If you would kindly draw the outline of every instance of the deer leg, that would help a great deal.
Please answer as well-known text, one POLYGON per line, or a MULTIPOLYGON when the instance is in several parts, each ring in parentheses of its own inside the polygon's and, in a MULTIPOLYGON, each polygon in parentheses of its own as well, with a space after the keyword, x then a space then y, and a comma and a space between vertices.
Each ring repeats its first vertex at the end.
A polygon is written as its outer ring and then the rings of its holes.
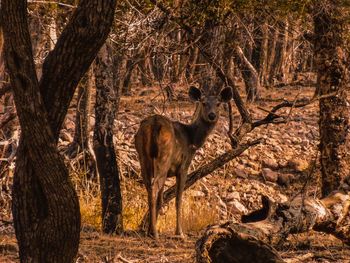
POLYGON ((154 183, 151 187, 151 192, 149 196, 149 204, 150 218, 149 235, 151 235, 156 239, 158 239, 158 234, 156 226, 157 220, 157 209, 156 205, 158 194, 158 190, 157 185, 154 185, 154 183))
POLYGON ((183 237, 184 237, 184 235, 182 229, 182 209, 181 211, 182 205, 182 196, 184 188, 185 182, 185 178, 183 177, 183 173, 181 173, 176 176, 176 232, 175 234, 180 236, 183 237))
POLYGON ((160 214, 163 214, 162 205, 163 207, 163 199, 164 199, 163 195, 165 182, 167 177, 163 177, 159 179, 159 190, 157 202, 157 219, 160 212, 160 214))

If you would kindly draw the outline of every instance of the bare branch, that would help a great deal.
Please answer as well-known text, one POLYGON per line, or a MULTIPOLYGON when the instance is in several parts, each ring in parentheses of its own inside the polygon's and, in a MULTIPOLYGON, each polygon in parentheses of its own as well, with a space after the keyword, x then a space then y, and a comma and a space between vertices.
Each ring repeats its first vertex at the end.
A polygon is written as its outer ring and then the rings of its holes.
POLYGON ((13 109, 11 109, 11 110, 7 112, 3 115, 2 116, 0 119, 0 129, 3 129, 4 126, 8 124, 8 123, 16 118, 16 111, 13 109))
MULTIPOLYGON (((201 53, 203 57, 215 70, 218 77, 228 86, 232 87, 233 93, 233 97, 239 112, 245 124, 246 123, 251 123, 251 118, 250 114, 245 105, 232 79, 225 74, 223 70, 200 45, 199 43, 195 43, 196 47, 198 48, 201 53)), ((190 26, 186 25, 181 18, 174 16, 169 8, 166 7, 157 0, 151 0, 151 2, 167 15, 168 19, 174 22, 180 26, 180 27, 186 31, 190 38, 195 38, 193 31, 190 26)))
POLYGON ((72 5, 59 2, 51 1, 46 1, 32 0, 28 0, 28 3, 32 3, 47 4, 55 4, 61 6, 72 8, 76 8, 76 6, 72 5))
POLYGON ((11 91, 11 85, 9 83, 5 82, 0 90, 0 98, 7 93, 11 91))

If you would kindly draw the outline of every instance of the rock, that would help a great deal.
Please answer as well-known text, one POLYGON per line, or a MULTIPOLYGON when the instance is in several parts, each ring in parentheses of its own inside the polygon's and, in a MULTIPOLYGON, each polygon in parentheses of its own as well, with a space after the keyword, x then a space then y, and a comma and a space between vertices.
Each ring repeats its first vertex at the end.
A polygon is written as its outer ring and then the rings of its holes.
POLYGON ((277 183, 282 186, 289 186, 294 177, 294 175, 292 174, 279 174, 278 177, 277 183))
POLYGON ((273 182, 277 182, 278 178, 278 174, 279 175, 277 172, 273 171, 269 168, 263 168, 261 174, 266 181, 273 182))
POLYGON ((228 193, 225 199, 226 199, 226 202, 229 202, 234 200, 238 200, 238 201, 240 200, 240 196, 238 192, 236 191, 234 192, 228 193))
POLYGON ((234 174, 237 176, 235 177, 246 178, 248 177, 244 170, 237 168, 234 169, 234 174))
POLYGON ((273 169, 278 169, 279 166, 276 160, 277 159, 271 158, 269 159, 264 159, 262 162, 262 166, 265 167, 273 169))
POLYGON ((283 152, 283 150, 279 145, 275 145, 272 150, 274 150, 272 151, 278 153, 279 152, 283 152))
POLYGON ((260 167, 258 163, 253 161, 248 161, 247 164, 247 166, 252 168, 254 170, 259 170, 260 167))
POLYGON ((242 214, 246 214, 248 213, 248 209, 242 204, 239 201, 235 199, 228 203, 228 211, 233 214, 237 214, 238 213, 242 215, 242 214))
POLYGON ((309 164, 306 160, 298 159, 293 159, 288 161, 287 166, 293 169, 298 172, 303 172, 307 170, 309 166, 309 164))
POLYGON ((248 168, 247 170, 248 174, 254 176, 258 176, 260 173, 259 168, 260 170, 260 165, 257 164, 257 165, 254 170, 254 168, 248 168))

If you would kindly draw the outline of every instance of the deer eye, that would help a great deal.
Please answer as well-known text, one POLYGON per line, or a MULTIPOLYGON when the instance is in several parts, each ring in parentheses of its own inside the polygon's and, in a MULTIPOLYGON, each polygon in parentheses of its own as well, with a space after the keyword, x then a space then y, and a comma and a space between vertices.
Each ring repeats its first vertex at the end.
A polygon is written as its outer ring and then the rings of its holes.
POLYGON ((221 102, 217 103, 217 107, 219 107, 221 103, 219 103, 221 102))

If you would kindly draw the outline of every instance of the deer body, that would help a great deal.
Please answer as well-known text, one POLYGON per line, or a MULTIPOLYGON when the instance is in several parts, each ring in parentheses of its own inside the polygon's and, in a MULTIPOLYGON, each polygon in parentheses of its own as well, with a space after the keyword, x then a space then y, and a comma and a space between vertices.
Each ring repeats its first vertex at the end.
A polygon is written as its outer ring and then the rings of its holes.
MULTIPOLYGON (((142 121, 139 129, 135 137, 135 145, 140 159, 142 177, 147 190, 150 215, 150 221, 148 233, 158 239, 158 233, 156 227, 156 223, 160 208, 162 207, 164 186, 167 177, 176 176, 176 235, 183 236, 181 220, 182 195, 187 177, 187 172, 196 150, 202 146, 208 136, 213 130, 218 119, 218 107, 221 101, 217 96, 202 98, 201 93, 197 88, 191 87, 190 94, 191 98, 200 102, 198 106, 192 124, 184 124, 176 121, 172 121, 164 116, 156 115, 147 118, 142 121)), ((225 99, 230 99, 232 95, 231 90, 228 90, 225 99)))

